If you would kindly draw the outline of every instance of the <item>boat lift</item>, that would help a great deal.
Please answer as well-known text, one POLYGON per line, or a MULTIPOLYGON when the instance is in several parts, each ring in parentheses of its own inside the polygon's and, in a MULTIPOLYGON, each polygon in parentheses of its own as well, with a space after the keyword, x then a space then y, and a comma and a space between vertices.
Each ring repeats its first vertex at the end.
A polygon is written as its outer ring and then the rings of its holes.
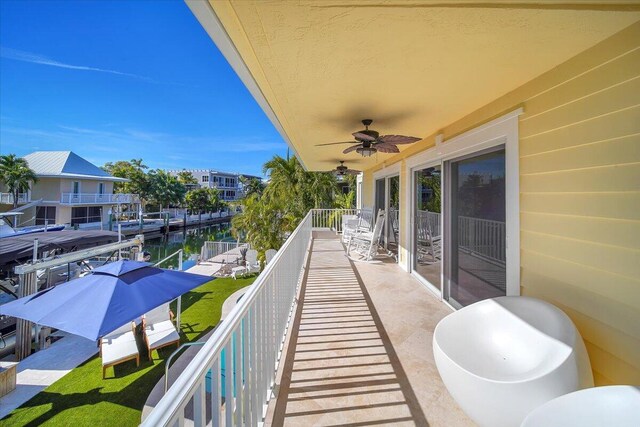
MULTIPOLYGON (((129 250, 134 247, 137 247, 137 252, 141 257, 144 240, 144 235, 137 235, 132 239, 124 240, 88 249, 76 251, 58 256, 48 260, 37 260, 38 248, 38 238, 34 239, 34 257, 32 262, 26 264, 15 266, 14 271, 19 278, 18 297, 21 298, 33 294, 37 292, 37 279, 36 275, 38 270, 48 269, 71 263, 78 262, 107 253, 113 253, 118 252, 120 257, 123 250, 129 250)), ((32 328, 32 323, 22 319, 17 319, 16 328, 15 357, 18 362, 31 354, 32 328)))

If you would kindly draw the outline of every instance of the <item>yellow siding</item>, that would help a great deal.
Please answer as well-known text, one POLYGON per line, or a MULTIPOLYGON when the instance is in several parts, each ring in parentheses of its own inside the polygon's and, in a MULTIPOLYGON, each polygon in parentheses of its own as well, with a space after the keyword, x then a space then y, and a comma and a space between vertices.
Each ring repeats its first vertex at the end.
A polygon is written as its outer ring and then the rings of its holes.
MULTIPOLYGON (((477 126, 518 107, 523 107, 524 113, 520 118, 521 294, 546 299, 563 309, 575 322, 586 342, 597 384, 640 383, 640 22, 632 26, 443 129, 445 140, 477 126)), ((392 158, 385 158, 388 166, 432 146, 435 134, 392 158)), ((365 205, 373 201, 371 175, 378 167, 365 171, 365 205)), ((403 207, 409 207, 409 193, 402 189, 403 207)))

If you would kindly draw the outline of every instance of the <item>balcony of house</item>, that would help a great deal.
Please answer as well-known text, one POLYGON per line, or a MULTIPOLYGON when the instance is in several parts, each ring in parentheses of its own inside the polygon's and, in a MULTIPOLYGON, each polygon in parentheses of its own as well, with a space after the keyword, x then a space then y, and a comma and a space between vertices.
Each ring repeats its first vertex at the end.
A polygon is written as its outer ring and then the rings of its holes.
POLYGON ((432 337, 436 324, 452 310, 412 276, 401 269, 392 257, 382 257, 373 262, 357 262, 347 257, 340 233, 342 215, 358 211, 315 210, 309 213, 266 267, 234 310, 218 328, 143 423, 148 426, 193 424, 197 426, 206 425, 310 425, 473 425, 446 390, 436 368, 432 348, 432 337))
MULTIPOLYGON (((0 204, 6 204, 13 205, 14 203, 14 194, 10 193, 0 193, 0 204)), ((31 193, 18 193, 18 204, 25 204, 30 202, 31 201, 30 194, 31 193)))
POLYGON ((98 205, 113 204, 122 204, 139 203, 140 201, 138 194, 119 194, 121 193, 113 194, 89 193, 72 193, 61 193, 60 203, 66 205, 87 205, 94 204, 98 205))

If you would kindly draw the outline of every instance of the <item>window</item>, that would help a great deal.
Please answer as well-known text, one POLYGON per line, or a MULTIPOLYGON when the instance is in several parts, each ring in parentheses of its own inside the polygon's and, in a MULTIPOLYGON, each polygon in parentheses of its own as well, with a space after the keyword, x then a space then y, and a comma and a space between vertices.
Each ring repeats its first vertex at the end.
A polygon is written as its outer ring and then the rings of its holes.
POLYGON ((99 222, 101 221, 101 207, 73 207, 72 212, 71 225, 99 222))
POLYGON ((207 175, 203 175, 201 178, 201 182, 206 183, 204 182, 209 182, 209 176, 207 175))
POLYGON ((80 185, 79 181, 74 181, 73 184, 72 189, 73 187, 73 194, 79 194, 80 192, 80 185))
POLYGON ((98 185, 98 194, 103 195, 105 191, 105 188, 104 183, 100 182, 98 185))
POLYGON ((35 225, 44 225, 46 222, 51 225, 55 224, 56 218, 56 206, 38 206, 36 210, 36 214, 35 225))

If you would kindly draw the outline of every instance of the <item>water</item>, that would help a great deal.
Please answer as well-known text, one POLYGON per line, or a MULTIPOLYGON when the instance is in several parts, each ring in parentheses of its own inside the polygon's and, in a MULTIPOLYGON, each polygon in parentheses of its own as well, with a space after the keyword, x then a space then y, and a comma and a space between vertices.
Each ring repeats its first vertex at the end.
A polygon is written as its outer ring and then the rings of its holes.
MULTIPOLYGON (((188 268, 189 264, 188 258, 192 255, 199 255, 202 247, 205 241, 233 241, 235 240, 231 235, 228 222, 224 224, 215 225, 172 232, 165 236, 145 239, 144 250, 151 254, 151 262, 155 263, 176 252, 182 248, 184 252, 183 257, 183 268, 188 268)), ((178 257, 176 256, 164 262, 160 267, 167 268, 178 268, 178 257)), ((191 265, 196 264, 192 260, 191 265)))

